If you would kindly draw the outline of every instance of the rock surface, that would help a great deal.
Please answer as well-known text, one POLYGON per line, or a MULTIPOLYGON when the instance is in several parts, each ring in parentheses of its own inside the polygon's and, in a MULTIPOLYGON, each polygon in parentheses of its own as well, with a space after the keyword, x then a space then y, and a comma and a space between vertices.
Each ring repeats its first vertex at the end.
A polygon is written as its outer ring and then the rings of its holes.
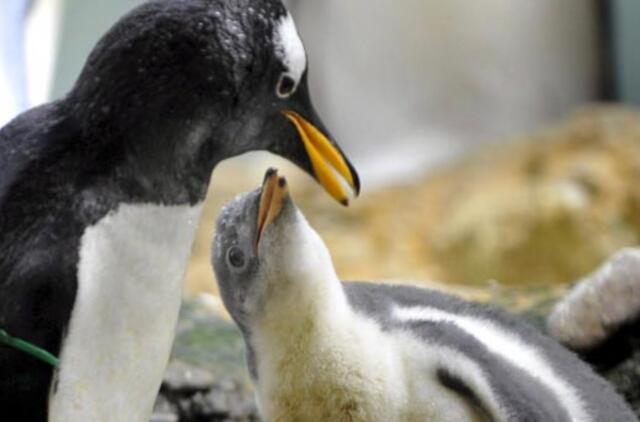
POLYGON ((639 418, 640 416, 640 323, 633 326, 629 327, 628 335, 623 334, 629 353, 624 359, 614 366, 601 371, 603 375, 607 378, 626 399, 632 407, 639 418))
POLYGON ((625 248, 614 255, 595 271, 583 279, 555 306, 547 320, 547 333, 568 347, 580 351, 588 350, 598 347, 622 327, 640 319, 640 248, 625 248))
MULTIPOLYGON (((223 379, 206 386, 197 382, 192 383, 181 380, 179 389, 172 382, 169 377, 163 384, 155 406, 151 422, 170 422, 230 421, 245 422, 258 420, 254 399, 248 388, 239 381, 231 379, 223 379)), ((182 363, 179 369, 188 373, 195 371, 203 373, 203 369, 193 367, 189 368, 182 363)))
POLYGON ((241 422, 258 420, 253 394, 246 374, 241 334, 232 323, 219 317, 208 301, 200 299, 185 300, 182 308, 171 362, 166 370, 159 396, 155 405, 152 422, 183 422, 228 421, 241 422))

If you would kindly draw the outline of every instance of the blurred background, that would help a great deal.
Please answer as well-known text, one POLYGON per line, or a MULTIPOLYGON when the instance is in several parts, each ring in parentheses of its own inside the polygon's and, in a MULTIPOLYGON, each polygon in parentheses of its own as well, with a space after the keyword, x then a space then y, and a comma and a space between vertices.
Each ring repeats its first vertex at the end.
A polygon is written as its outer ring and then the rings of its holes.
MULTIPOLYGON (((212 226, 219 207, 236 193, 255 187, 267 165, 277 164, 293 179, 294 193, 304 212, 329 244, 341 277, 409 282, 439 282, 454 290, 460 287, 479 295, 498 286, 564 286, 594 268, 604 257, 621 246, 637 244, 640 237, 639 154, 640 126, 634 104, 640 104, 640 26, 640 3, 633 0, 495 0, 469 1, 404 0, 398 3, 379 0, 287 0, 309 52, 311 88, 321 116, 360 171, 364 194, 347 209, 339 209, 308 177, 277 158, 260 152, 226 162, 214 172, 212 190, 188 275, 187 294, 216 291, 207 259, 212 226)), ((0 5, 0 123, 5 123, 23 109, 63 96, 71 87, 94 43, 120 16, 137 4, 138 0, 4 0, 0 5)))
MULTIPOLYGON (((640 2, 633 0, 400 0, 287 0, 309 53, 311 90, 319 112, 361 174, 363 193, 348 209, 339 208, 306 174, 268 153, 254 153, 225 162, 214 171, 213 182, 187 276, 186 297, 193 301, 184 311, 192 317, 187 328, 198 327, 198 305, 223 315, 208 257, 213 224, 221 205, 238 193, 257 187, 267 166, 276 165, 290 178, 295 200, 330 247, 339 275, 345 279, 415 283, 452 291, 473 299, 494 302, 516 311, 548 306, 570 286, 622 246, 637 245, 640 240, 640 110, 640 2)), ((1 0, 0 5, 0 125, 27 108, 64 95, 70 89, 95 41, 123 14, 140 1, 130 0, 1 0)), ((201 337, 186 329, 175 351, 188 361, 211 358, 199 356, 201 337)), ((227 363, 240 361, 241 340, 235 336, 236 345, 225 349, 227 363)), ((209 336, 209 344, 221 337, 209 336)))
MULTIPOLYGON (((294 181, 296 200, 329 244, 342 278, 445 283, 445 288, 469 290, 477 295, 500 286, 564 286, 594 268, 604 257, 621 246, 637 244, 640 237, 640 198, 637 186, 640 176, 640 126, 634 104, 640 104, 640 56, 635 48, 640 42, 640 3, 633 0, 596 1, 592 0, 497 0, 469 1, 404 0, 400 3, 377 0, 287 0, 309 52, 311 88, 320 113, 361 173, 364 194, 347 209, 340 209, 301 172, 267 153, 256 153, 226 162, 214 172, 212 190, 188 275, 187 294, 216 291, 207 259, 212 226, 220 206, 237 192, 254 188, 267 165, 278 164, 294 181)), ((64 95, 70 89, 94 43, 120 16, 140 2, 136 0, 4 0, 0 5, 0 125, 27 108, 64 95)))

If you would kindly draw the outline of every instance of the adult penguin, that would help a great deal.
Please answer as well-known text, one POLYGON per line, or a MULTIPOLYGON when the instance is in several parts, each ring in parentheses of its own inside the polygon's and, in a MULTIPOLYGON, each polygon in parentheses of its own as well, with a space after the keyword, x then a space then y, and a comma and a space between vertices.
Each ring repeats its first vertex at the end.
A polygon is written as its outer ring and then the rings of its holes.
POLYGON ((358 175, 319 121, 308 96, 306 54, 290 15, 279 0, 160 0, 143 4, 120 20, 96 45, 72 90, 64 98, 23 113, 0 130, 0 329, 59 356, 57 370, 18 350, 0 343, 0 412, 20 421, 148 421, 170 352, 180 301, 183 274, 212 169, 222 160, 252 150, 268 150, 293 161, 317 179, 343 205, 349 200, 339 176, 358 194, 358 175))

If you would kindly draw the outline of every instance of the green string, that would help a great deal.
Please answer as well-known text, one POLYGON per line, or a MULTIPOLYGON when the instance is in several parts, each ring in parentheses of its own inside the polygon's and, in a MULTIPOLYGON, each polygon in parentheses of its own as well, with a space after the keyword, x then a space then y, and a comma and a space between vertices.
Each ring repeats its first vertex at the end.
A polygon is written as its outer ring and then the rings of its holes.
POLYGON ((55 368, 59 367, 59 359, 45 350, 36 346, 31 343, 9 335, 6 331, 0 329, 0 344, 5 344, 16 349, 24 352, 44 362, 49 364, 55 368))

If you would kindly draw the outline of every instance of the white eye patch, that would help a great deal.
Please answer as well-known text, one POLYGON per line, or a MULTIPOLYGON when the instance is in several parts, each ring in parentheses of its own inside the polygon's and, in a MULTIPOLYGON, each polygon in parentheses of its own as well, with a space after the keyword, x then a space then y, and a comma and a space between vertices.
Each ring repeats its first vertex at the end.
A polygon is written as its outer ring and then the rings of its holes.
POLYGON ((295 24, 291 15, 288 12, 275 26, 274 40, 275 52, 276 56, 281 62, 286 69, 280 79, 276 88, 277 95, 282 98, 286 98, 295 92, 305 70, 307 65, 306 53, 302 42, 297 31, 295 24), (283 87, 283 81, 289 86, 283 87), (290 86, 292 80, 294 86, 290 86))

